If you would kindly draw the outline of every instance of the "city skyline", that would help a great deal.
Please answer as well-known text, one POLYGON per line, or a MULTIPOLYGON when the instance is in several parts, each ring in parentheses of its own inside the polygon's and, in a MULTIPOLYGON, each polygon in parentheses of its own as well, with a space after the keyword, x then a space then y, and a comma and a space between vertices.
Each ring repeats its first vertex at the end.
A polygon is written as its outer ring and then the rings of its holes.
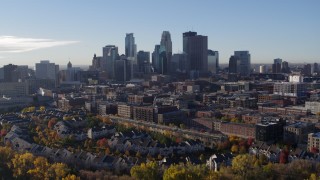
POLYGON ((320 14, 316 7, 320 6, 320 1, 304 1, 279 1, 258 2, 252 1, 230 2, 204 1, 200 3, 192 1, 185 2, 179 1, 165 1, 161 3, 167 4, 165 13, 160 8, 156 8, 156 4, 148 1, 133 2, 127 1, 98 1, 94 4, 83 1, 71 2, 58 1, 52 2, 48 1, 42 2, 30 1, 26 2, 12 1, 2 2, 0 14, 0 19, 3 25, 0 31, 0 65, 4 65, 9 63, 33 66, 37 62, 47 59, 61 65, 66 64, 69 60, 75 65, 90 65, 93 54, 102 55, 101 47, 108 45, 116 45, 119 49, 119 54, 125 54, 125 39, 126 33, 134 33, 137 52, 141 50, 152 52, 161 37, 162 31, 169 31, 171 35, 173 55, 182 51, 182 33, 190 31, 194 31, 201 35, 208 36, 208 49, 219 51, 220 63, 228 63, 230 57, 234 51, 249 50, 251 55, 251 63, 265 63, 272 64, 274 58, 280 58, 291 63, 312 63, 320 60, 320 52, 317 45, 320 39, 320 22, 316 21, 320 14), (196 7, 198 11, 191 11, 196 7))

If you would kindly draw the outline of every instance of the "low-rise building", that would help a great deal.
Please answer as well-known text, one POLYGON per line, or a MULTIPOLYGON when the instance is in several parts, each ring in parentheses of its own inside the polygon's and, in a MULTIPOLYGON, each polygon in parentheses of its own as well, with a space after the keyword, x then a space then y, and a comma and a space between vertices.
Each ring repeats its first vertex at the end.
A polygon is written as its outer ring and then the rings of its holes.
POLYGON ((315 125, 311 123, 297 122, 284 127, 284 140, 290 142, 292 142, 298 144, 306 144, 308 139, 308 135, 309 133, 313 133, 315 126, 315 125))
POLYGON ((319 152, 320 148, 320 132, 316 132, 318 133, 309 133, 308 136, 308 151, 312 151, 311 152, 315 150, 315 151, 319 152))

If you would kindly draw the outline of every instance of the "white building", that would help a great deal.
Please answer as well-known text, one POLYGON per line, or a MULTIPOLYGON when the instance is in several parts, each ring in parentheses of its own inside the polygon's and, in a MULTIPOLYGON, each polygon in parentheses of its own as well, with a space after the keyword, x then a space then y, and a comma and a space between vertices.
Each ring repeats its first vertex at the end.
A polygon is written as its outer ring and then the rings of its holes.
POLYGON ((306 89, 306 85, 305 83, 293 82, 283 82, 279 83, 275 83, 274 85, 274 89, 273 93, 276 94, 283 96, 298 97, 304 97, 305 95, 306 89))
POLYGON ((289 82, 300 82, 298 83, 303 82, 303 76, 299 75, 290 75, 289 78, 289 82))
POLYGON ((259 68, 259 73, 266 73, 266 66, 264 65, 260 65, 259 68))

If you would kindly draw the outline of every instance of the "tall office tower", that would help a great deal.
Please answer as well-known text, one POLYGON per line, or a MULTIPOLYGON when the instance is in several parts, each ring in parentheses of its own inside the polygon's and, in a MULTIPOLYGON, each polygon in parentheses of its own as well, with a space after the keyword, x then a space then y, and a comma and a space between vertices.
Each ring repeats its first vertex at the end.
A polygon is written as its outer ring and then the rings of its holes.
POLYGON ((36 69, 35 74, 37 79, 46 79, 57 80, 57 75, 59 71, 59 65, 55 65, 55 63, 50 63, 50 61, 48 60, 43 60, 39 62, 41 63, 36 63, 36 69))
POLYGON ((150 52, 144 51, 139 51, 137 54, 137 58, 138 72, 145 72, 145 68, 147 67, 144 67, 150 63, 150 52))
POLYGON ((197 35, 197 32, 192 32, 191 31, 183 33, 183 52, 186 53, 189 66, 188 70, 192 71, 196 71, 202 73, 206 73, 208 70, 208 38, 207 36, 197 35))
POLYGON ((272 73, 281 73, 282 59, 278 58, 273 60, 275 61, 274 62, 272 66, 272 73))
POLYGON ((247 76, 250 75, 251 71, 251 57, 249 53, 249 51, 235 51, 234 54, 234 56, 238 57, 240 61, 239 68, 238 67, 239 72, 238 73, 243 76, 247 76))
POLYGON ((218 72, 219 66, 219 55, 218 51, 213 51, 209 49, 208 52, 208 69, 211 73, 216 74, 218 72))
POLYGON ((16 70, 18 66, 17 65, 9 64, 8 65, 4 65, 3 67, 4 75, 4 82, 14 82, 13 74, 15 70, 16 70))
POLYGON ((25 81, 29 76, 31 70, 29 69, 27 65, 20 65, 14 70, 13 75, 13 82, 25 82, 25 81))
POLYGON ((160 45, 164 47, 165 48, 167 63, 167 67, 166 67, 168 72, 172 71, 170 70, 170 66, 172 57, 172 45, 171 36, 169 31, 163 31, 160 43, 160 45))
POLYGON ((283 61, 281 64, 281 72, 284 73, 290 73, 290 70, 289 65, 287 61, 283 61))
POLYGON ((133 33, 127 33, 125 39, 125 53, 126 57, 130 60, 136 61, 136 50, 137 48, 135 42, 135 37, 134 39, 133 33))
POLYGON ((315 73, 319 73, 319 68, 318 63, 314 63, 313 68, 313 72, 315 73))
POLYGON ((152 54, 152 64, 155 71, 156 72, 162 74, 168 74, 168 62, 167 55, 165 50, 165 46, 159 45, 155 45, 155 48, 153 53, 152 54))
POLYGON ((127 59, 127 57, 122 55, 121 57, 120 55, 120 59, 116 60, 115 63, 115 80, 123 82, 129 81, 131 77, 131 65, 132 61, 127 59))
POLYGON ((113 45, 108 45, 104 47, 103 46, 103 51, 102 62, 100 66, 102 66, 101 69, 104 69, 107 73, 107 78, 109 79, 113 79, 115 75, 114 68, 115 64, 115 60, 118 59, 119 54, 118 53, 118 47, 117 47, 113 45))
POLYGON ((131 78, 133 78, 134 72, 137 68, 136 69, 137 63, 137 47, 135 43, 135 39, 133 35, 135 35, 132 33, 127 33, 125 39, 125 54, 128 60, 133 61, 130 63, 131 67, 131 78))
POLYGON ((240 61, 239 57, 235 56, 231 56, 229 60, 229 73, 240 73, 239 71, 240 65, 240 61))
POLYGON ((312 75, 312 71, 311 64, 306 64, 305 66, 304 64, 303 73, 305 76, 311 76, 312 75))
POLYGON ((187 72, 188 70, 187 68, 189 67, 186 60, 186 54, 184 53, 180 53, 182 54, 173 54, 172 59, 171 66, 171 70, 174 72, 187 72))

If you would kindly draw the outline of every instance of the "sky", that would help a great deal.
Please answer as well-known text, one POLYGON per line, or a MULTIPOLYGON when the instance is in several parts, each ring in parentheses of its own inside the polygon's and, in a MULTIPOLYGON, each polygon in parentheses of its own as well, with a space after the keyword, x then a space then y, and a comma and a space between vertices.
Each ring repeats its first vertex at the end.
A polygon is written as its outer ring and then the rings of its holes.
POLYGON ((49 60, 61 65, 66 65, 69 60, 75 65, 90 65, 94 54, 102 56, 102 47, 106 45, 115 45, 119 47, 119 53, 124 54, 125 33, 134 33, 137 50, 153 51, 155 45, 160 43, 162 31, 170 31, 173 45, 173 53, 182 52, 182 33, 188 31, 195 31, 199 34, 208 36, 208 48, 219 51, 220 63, 227 63, 234 50, 249 50, 251 55, 251 63, 272 63, 274 58, 280 58, 291 63, 320 63, 320 0, 270 0, 266 1, 248 0, 159 0, 76 0, 0 0, 0 65, 4 65, 9 63, 32 66, 41 60, 49 60))

